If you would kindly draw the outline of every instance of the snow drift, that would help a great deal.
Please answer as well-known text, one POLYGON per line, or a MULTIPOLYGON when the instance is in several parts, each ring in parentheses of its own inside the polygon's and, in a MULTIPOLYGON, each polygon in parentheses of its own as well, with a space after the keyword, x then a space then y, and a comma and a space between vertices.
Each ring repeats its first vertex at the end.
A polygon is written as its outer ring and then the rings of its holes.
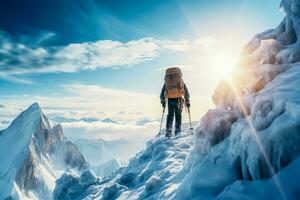
POLYGON ((41 110, 38 104, 33 104, 16 118, 8 128, 0 132, 0 147, 1 145, 0 158, 1 161, 0 166, 0 199, 52 199, 52 192, 55 186, 55 181, 64 171, 71 171, 75 173, 84 170, 87 166, 86 162, 76 146, 64 137, 62 129, 60 125, 51 127, 48 120, 41 110))

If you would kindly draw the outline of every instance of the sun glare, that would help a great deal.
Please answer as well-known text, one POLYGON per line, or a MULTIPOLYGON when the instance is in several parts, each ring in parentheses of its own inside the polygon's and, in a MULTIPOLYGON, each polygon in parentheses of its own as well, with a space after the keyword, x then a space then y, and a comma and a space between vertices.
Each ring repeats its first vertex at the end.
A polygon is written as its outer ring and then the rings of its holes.
POLYGON ((211 65, 215 78, 219 80, 230 80, 231 78, 232 73, 236 65, 238 57, 237 53, 233 52, 232 52, 229 50, 223 50, 223 52, 220 52, 220 51, 214 55, 212 55, 210 59, 211 61, 211 65))
POLYGON ((189 78, 189 82, 194 83, 195 87, 195 91, 208 91, 212 93, 221 80, 231 80, 234 71, 237 65, 242 47, 239 43, 230 41, 222 40, 215 40, 215 42, 209 44, 198 50, 191 53, 186 61, 187 61, 189 67, 185 66, 184 70, 185 76, 189 78), (200 79, 201 84, 198 84, 200 79))
MULTIPOLYGON (((209 75, 210 82, 214 84, 219 82, 221 80, 230 80, 232 76, 234 70, 238 62, 240 54, 242 50, 243 45, 236 41, 229 39, 222 39, 218 39, 212 40, 210 38, 209 42, 200 42, 203 44, 203 48, 198 51, 194 53, 192 62, 196 65, 202 67, 200 68, 205 68, 205 72, 209 75)), ((201 69, 200 72, 201 74, 201 69)))

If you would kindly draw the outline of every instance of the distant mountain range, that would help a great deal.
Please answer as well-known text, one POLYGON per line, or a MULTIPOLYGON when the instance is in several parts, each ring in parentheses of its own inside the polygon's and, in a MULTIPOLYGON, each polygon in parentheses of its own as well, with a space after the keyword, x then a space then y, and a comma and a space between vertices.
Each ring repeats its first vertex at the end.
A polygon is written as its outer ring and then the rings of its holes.
POLYGON ((89 122, 87 123, 95 122, 99 122, 108 123, 119 124, 119 122, 117 120, 109 118, 99 119, 101 118, 92 117, 88 117, 78 118, 80 119, 75 118, 59 116, 53 116, 55 117, 50 117, 50 119, 58 123, 65 123, 78 122, 82 121, 83 122, 89 122))

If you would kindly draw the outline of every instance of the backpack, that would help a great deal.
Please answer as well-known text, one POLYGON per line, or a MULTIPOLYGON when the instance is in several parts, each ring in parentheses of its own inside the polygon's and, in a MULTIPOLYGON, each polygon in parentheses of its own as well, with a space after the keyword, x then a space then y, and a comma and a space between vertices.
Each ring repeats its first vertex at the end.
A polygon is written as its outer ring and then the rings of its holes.
POLYGON ((166 70, 165 79, 165 90, 166 88, 165 94, 166 98, 181 98, 185 95, 184 84, 183 80, 182 79, 182 74, 180 68, 176 67, 172 67, 174 68, 169 68, 166 70))

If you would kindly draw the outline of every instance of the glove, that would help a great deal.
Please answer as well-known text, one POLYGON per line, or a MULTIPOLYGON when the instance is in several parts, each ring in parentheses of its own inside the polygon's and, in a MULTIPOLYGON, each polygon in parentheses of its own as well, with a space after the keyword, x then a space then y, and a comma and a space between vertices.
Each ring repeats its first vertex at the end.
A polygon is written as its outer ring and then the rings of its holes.
POLYGON ((164 101, 162 102, 161 103, 163 108, 165 108, 166 104, 166 102, 164 101))
POLYGON ((189 102, 186 102, 186 107, 189 108, 191 107, 189 106, 191 106, 189 102))

